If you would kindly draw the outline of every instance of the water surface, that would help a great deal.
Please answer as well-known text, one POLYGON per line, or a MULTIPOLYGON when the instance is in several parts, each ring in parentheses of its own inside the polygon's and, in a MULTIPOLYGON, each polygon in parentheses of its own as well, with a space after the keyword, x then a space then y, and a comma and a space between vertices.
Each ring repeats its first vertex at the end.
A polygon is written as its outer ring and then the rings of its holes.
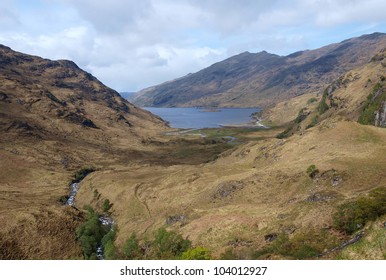
POLYGON ((145 107, 145 109, 169 122, 170 126, 174 128, 190 128, 194 129, 209 128, 216 128, 229 125, 240 125, 250 123, 253 121, 250 115, 261 110, 257 108, 220 108, 213 111, 201 108, 167 108, 145 107))

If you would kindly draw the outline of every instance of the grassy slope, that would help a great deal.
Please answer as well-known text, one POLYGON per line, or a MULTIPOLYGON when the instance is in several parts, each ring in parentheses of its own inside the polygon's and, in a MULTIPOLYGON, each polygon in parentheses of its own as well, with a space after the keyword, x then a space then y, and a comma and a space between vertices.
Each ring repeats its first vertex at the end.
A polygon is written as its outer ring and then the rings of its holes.
POLYGON ((187 216, 187 223, 181 227, 178 225, 174 226, 197 245, 202 245, 214 251, 217 256, 234 240, 252 241, 252 248, 257 249, 265 244, 264 235, 273 232, 279 232, 288 228, 302 229, 311 225, 317 229, 328 227, 331 223, 331 215, 334 211, 335 206, 346 199, 358 196, 376 187, 385 185, 386 172, 384 168, 386 161, 386 133, 384 129, 361 125, 336 118, 325 121, 319 126, 311 129, 302 136, 295 136, 286 140, 270 139, 246 144, 239 147, 230 154, 222 157, 214 162, 199 166, 177 165, 168 167, 146 166, 107 171, 93 174, 84 181, 78 199, 83 204, 95 203, 91 195, 91 190, 95 189, 114 204, 113 214, 120 228, 117 243, 120 247, 131 232, 136 232, 142 237, 165 224, 166 217, 183 214, 187 216), (333 169, 344 179, 336 188, 331 185, 332 176, 328 172, 317 181, 310 179, 306 173, 306 168, 314 163, 322 173, 333 169), (224 198, 215 197, 216 189, 223 184, 236 181, 241 182, 243 188, 224 198), (316 192, 328 198, 321 202, 310 202, 306 200, 316 192))

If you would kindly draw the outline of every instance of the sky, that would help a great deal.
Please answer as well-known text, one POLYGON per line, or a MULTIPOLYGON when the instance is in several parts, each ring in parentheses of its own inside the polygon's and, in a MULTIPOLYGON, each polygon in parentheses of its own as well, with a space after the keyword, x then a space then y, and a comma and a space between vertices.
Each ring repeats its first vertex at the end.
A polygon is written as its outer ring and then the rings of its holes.
POLYGON ((264 50, 273 54, 286 55, 300 50, 313 49, 354 37, 375 32, 386 32, 386 0, 380 0, 256 0, 107 0, 1 0, 0 5, 0 43, 18 51, 51 59, 68 59, 74 61, 81 68, 91 73, 108 86, 118 91, 135 91, 195 72, 236 54, 247 51, 255 53, 264 50))

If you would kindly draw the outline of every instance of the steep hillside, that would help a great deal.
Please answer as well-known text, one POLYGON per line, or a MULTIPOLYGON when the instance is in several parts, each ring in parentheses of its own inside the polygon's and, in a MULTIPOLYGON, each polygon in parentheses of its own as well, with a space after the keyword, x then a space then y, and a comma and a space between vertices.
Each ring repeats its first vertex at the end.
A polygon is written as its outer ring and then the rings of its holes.
POLYGON ((386 35, 381 33, 374 33, 323 47, 319 49, 297 52, 287 56, 280 56, 263 52, 254 54, 246 52, 222 61, 200 71, 175 80, 145 89, 137 93, 134 103, 139 105, 164 107, 183 106, 212 106, 235 107, 267 106, 289 98, 307 93, 319 93, 323 91, 324 87, 346 72, 356 67, 363 65, 369 61, 374 54, 386 47, 386 35))
POLYGON ((63 206, 59 199, 69 192, 68 185, 74 173, 84 166, 92 166, 97 169, 110 166, 112 162, 131 162, 139 151, 148 149, 141 143, 167 129, 167 125, 157 117, 134 106, 125 100, 115 91, 105 86, 94 77, 76 66, 72 61, 53 61, 16 52, 5 46, 0 46, 0 214, 0 258, 35 259, 59 259, 80 256, 80 251, 75 239, 75 229, 84 216, 79 210, 63 206))
POLYGON ((355 68, 343 74, 324 89, 323 94, 318 96, 307 94, 281 102, 277 104, 263 113, 263 118, 266 123, 277 125, 283 125, 287 124, 287 129, 281 136, 287 137, 295 133, 300 134, 309 128, 326 119, 336 116, 343 116, 351 121, 357 122, 367 125, 372 125, 380 127, 386 127, 386 50, 383 50, 372 57, 368 63, 361 67, 355 68))

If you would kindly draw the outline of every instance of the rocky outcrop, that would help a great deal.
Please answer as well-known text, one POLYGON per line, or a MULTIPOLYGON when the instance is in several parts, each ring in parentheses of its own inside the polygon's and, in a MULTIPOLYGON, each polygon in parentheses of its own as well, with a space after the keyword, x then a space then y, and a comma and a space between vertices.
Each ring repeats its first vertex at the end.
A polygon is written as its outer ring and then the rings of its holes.
POLYGON ((380 108, 375 112, 375 121, 374 125, 380 127, 386 127, 386 101, 383 101, 381 104, 380 108))
POLYGON ((229 197, 231 197, 235 192, 244 188, 244 184, 242 182, 238 181, 228 181, 230 182, 225 182, 218 185, 213 196, 215 199, 219 199, 229 197))

